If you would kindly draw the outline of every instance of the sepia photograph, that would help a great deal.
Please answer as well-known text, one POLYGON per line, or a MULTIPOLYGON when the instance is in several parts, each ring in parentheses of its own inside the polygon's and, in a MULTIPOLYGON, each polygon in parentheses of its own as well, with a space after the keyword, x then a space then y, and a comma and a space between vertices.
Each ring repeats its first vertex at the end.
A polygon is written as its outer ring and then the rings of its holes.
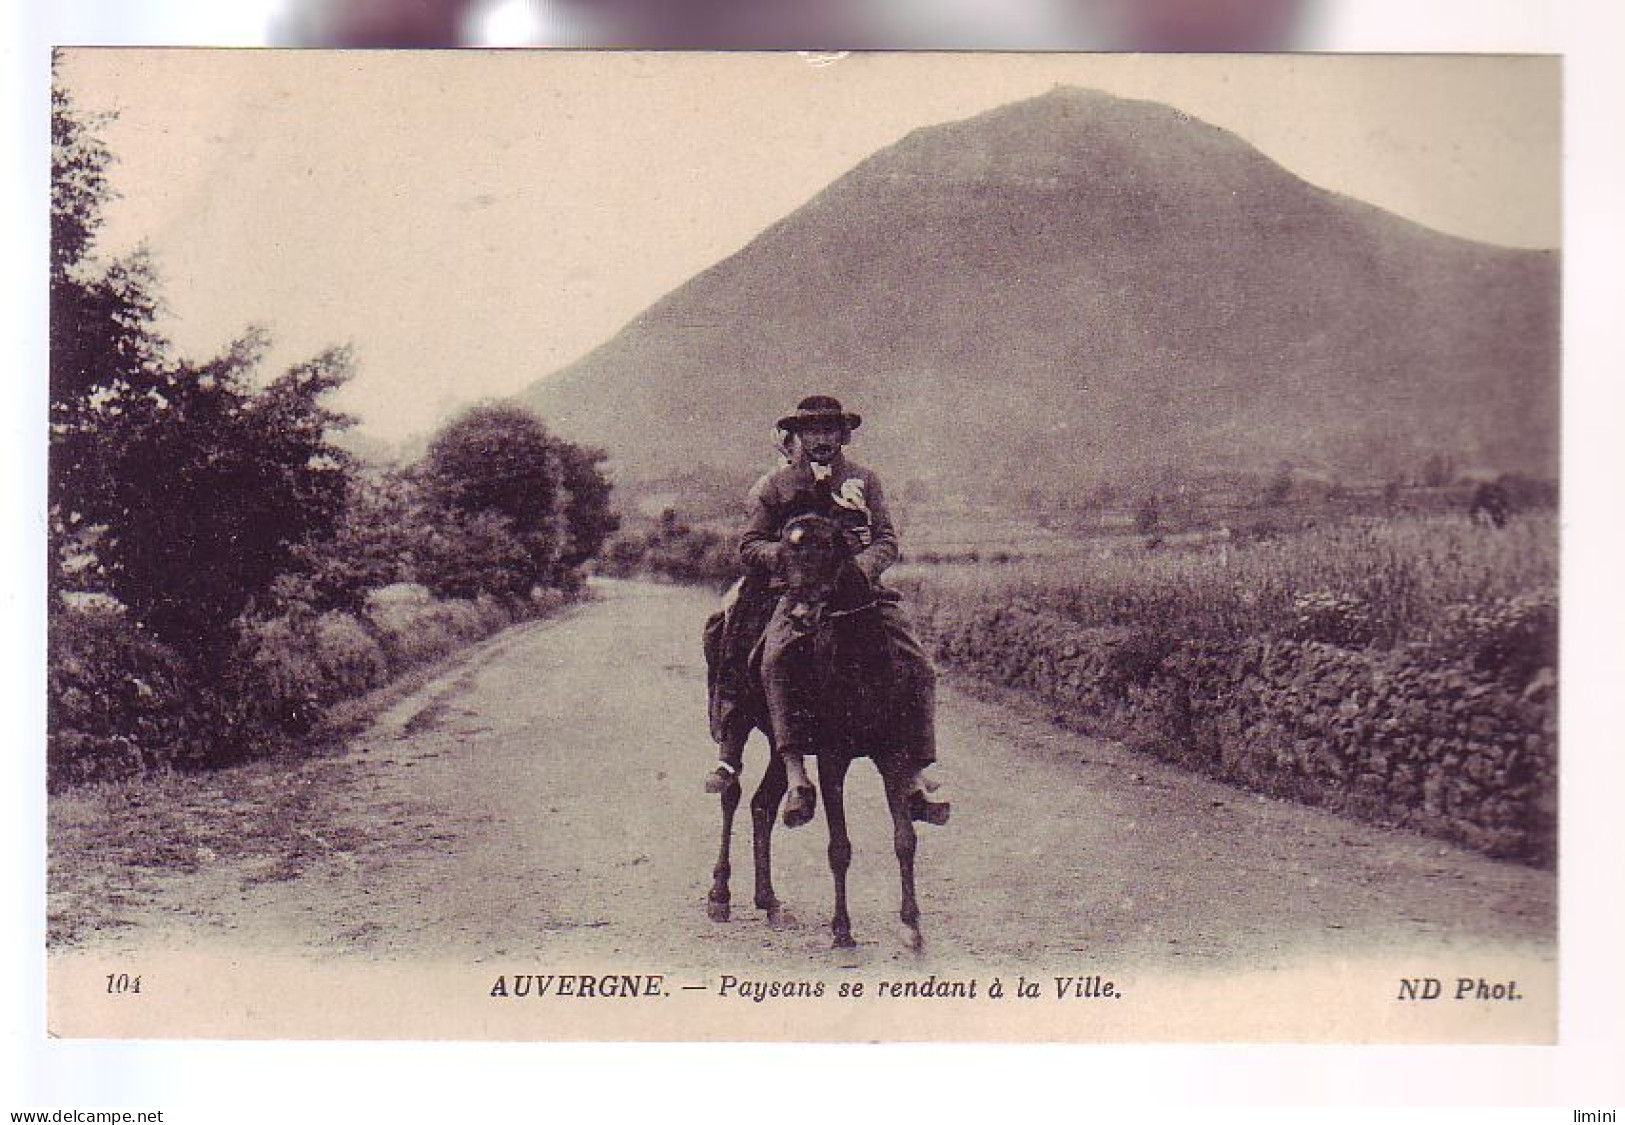
POLYGON ((66 49, 53 55, 50 113, 46 1028, 63 1039, 1555 1044, 1558 1040, 1559 634, 1563 61, 1553 56, 66 49))

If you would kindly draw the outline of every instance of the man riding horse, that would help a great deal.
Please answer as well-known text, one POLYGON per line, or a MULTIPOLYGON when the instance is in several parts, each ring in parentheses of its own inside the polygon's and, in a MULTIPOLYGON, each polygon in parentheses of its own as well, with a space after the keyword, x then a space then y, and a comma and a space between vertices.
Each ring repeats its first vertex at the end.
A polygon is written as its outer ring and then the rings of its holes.
POLYGON ((777 424, 788 438, 783 447, 788 463, 758 480, 749 494, 749 518, 738 549, 747 573, 713 630, 712 733, 721 746, 720 761, 706 779, 706 790, 721 793, 736 783, 750 721, 746 700, 757 697, 765 709, 773 745, 785 769, 788 786, 783 822, 791 828, 810 821, 817 797, 804 765, 804 756, 817 754, 816 731, 804 696, 809 680, 806 608, 784 595, 785 528, 800 516, 817 515, 836 522, 847 538, 852 568, 865 590, 864 610, 874 615, 874 643, 884 649, 892 690, 885 741, 905 758, 911 774, 908 808, 913 820, 945 824, 951 808, 924 771, 935 761, 934 672, 928 658, 906 626, 897 593, 879 584, 882 573, 898 558, 898 541, 878 476, 845 457, 842 450, 862 421, 830 396, 809 396, 777 424))

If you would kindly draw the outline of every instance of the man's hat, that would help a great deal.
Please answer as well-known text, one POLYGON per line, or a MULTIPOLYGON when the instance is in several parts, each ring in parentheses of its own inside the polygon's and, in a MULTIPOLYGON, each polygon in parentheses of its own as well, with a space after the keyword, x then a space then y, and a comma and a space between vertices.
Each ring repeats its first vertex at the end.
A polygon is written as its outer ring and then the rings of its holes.
POLYGON ((794 414, 780 418, 776 424, 780 428, 792 432, 805 425, 823 422, 837 422, 854 431, 861 425, 861 416, 855 413, 845 412, 838 400, 829 396, 815 395, 804 398, 798 403, 794 414))

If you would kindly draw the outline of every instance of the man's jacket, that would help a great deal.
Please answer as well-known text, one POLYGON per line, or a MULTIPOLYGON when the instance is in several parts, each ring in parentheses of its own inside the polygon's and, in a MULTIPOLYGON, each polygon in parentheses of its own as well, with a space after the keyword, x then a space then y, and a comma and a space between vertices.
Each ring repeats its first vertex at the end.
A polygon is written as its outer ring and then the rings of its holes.
POLYGON ((740 557, 748 573, 773 581, 779 573, 783 548, 779 540, 784 524, 797 516, 812 513, 837 520, 858 548, 853 562, 872 585, 898 558, 897 536, 877 474, 841 456, 831 464, 828 478, 816 481, 812 465, 802 461, 763 475, 750 490, 748 522, 739 544, 740 557))

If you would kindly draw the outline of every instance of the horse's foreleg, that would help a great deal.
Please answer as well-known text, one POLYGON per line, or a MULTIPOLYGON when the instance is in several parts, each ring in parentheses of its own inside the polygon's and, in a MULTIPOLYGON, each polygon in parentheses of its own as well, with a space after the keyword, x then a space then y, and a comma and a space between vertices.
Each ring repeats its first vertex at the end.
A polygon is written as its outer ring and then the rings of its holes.
POLYGON ((846 879, 851 860, 852 851, 844 810, 844 780, 850 761, 843 757, 821 753, 817 758, 820 787, 823 791, 829 835, 828 856, 834 883, 835 903, 831 926, 835 948, 849 948, 854 946, 846 894, 846 879))
POLYGON ((899 865, 901 888, 900 919, 909 931, 909 945, 916 951, 923 949, 923 938, 919 929, 920 915, 916 898, 914 862, 917 846, 917 835, 909 808, 911 780, 907 774, 897 775, 882 769, 888 807, 893 821, 894 845, 899 865))
POLYGON ((722 817, 720 848, 713 871, 713 881, 707 899, 707 913, 712 920, 720 922, 730 920, 730 886, 731 872, 730 855, 732 827, 736 811, 741 799, 741 787, 736 777, 720 794, 722 817))
POLYGON ((756 907, 769 913, 769 921, 777 921, 781 906, 773 889, 771 871, 771 837, 779 805, 787 789, 785 766, 769 741, 769 764, 751 802, 756 907))

